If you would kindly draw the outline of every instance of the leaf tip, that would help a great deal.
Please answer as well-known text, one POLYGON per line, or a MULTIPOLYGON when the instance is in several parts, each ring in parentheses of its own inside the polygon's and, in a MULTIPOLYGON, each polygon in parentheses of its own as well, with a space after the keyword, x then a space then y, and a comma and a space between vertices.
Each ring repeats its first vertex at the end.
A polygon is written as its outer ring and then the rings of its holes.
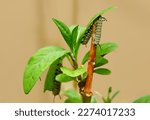
POLYGON ((111 10, 119 8, 117 7, 119 6, 113 5, 108 8, 111 10))
MULTIPOLYGON (((25 80, 27 79, 23 78, 23 90, 25 94, 29 94, 29 89, 27 87, 26 81, 25 80)), ((25 74, 24 72, 24 76, 25 78, 25 74)))
POLYGON ((29 94, 30 91, 26 89, 25 85, 24 88, 24 92, 25 94, 29 94))
POLYGON ((52 18, 53 21, 57 19, 53 18, 52 18))

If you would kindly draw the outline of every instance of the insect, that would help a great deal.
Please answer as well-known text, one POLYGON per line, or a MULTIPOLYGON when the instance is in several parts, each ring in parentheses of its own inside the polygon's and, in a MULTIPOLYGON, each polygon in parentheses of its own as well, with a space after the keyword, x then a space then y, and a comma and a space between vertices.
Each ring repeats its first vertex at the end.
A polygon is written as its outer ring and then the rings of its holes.
POLYGON ((86 33, 84 37, 82 42, 81 43, 81 44, 86 45, 90 39, 92 35, 92 26, 86 33))
POLYGON ((94 43, 95 46, 99 45, 101 37, 102 26, 102 22, 107 20, 103 17, 101 15, 98 20, 96 22, 96 30, 95 34, 94 43))
MULTIPOLYGON (((61 97, 59 94, 61 89, 61 83, 60 82, 55 80, 55 79, 54 77, 53 86, 52 92, 54 96, 53 102, 55 102, 55 96, 59 95, 60 99, 61 99, 61 97)), ((62 63, 60 61, 57 65, 57 67, 55 71, 55 78, 58 74, 62 73, 62 70, 61 72, 60 67, 62 67, 62 63)))
POLYGON ((61 83, 55 80, 54 81, 54 87, 52 91, 52 92, 54 96, 53 102, 55 102, 55 96, 59 95, 60 99, 61 99, 61 96, 59 94, 60 92, 61 87, 61 83))

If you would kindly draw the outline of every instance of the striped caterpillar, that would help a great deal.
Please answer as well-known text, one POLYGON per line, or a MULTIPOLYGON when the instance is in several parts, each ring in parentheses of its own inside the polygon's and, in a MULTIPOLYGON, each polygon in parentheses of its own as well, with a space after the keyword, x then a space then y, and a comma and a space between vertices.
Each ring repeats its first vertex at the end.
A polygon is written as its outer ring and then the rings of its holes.
MULTIPOLYGON (((54 100, 55 102, 55 96, 59 95, 60 99, 61 98, 59 94, 61 89, 61 83, 60 82, 55 80, 55 79, 54 77, 53 86, 52 92, 54 96, 53 102, 54 100)), ((55 71, 55 78, 58 74, 62 73, 62 70, 61 72, 60 67, 62 67, 62 63, 60 61, 57 65, 57 67, 55 71)))
POLYGON ((106 20, 104 17, 100 16, 93 22, 93 23, 90 28, 89 28, 85 34, 85 37, 84 35, 82 42, 81 40, 81 44, 86 45, 90 39, 92 35, 93 31, 92 32, 93 26, 93 24, 96 24, 96 31, 94 40, 94 44, 95 46, 99 45, 100 40, 101 36, 102 24, 102 22, 106 20))
POLYGON ((90 39, 92 35, 92 26, 85 34, 85 35, 82 42, 81 43, 81 44, 86 45, 90 39))
POLYGON ((101 37, 102 26, 102 22, 106 20, 104 17, 100 16, 98 20, 96 22, 96 30, 95 34, 94 43, 95 46, 99 45, 101 37))
POLYGON ((61 83, 55 80, 54 83, 54 87, 52 91, 52 92, 54 96, 54 98, 55 100, 55 96, 59 95, 61 87, 61 83))

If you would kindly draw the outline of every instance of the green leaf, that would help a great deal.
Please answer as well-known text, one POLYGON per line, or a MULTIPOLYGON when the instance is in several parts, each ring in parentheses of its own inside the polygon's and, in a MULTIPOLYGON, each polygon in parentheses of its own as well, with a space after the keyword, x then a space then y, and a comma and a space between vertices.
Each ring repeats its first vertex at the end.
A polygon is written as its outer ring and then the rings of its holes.
POLYGON ((96 46, 96 57, 100 57, 101 55, 101 45, 97 45, 99 46, 96 46))
POLYGON ((133 103, 150 103, 150 95, 147 95, 143 96, 134 101, 133 103))
POLYGON ((73 31, 76 26, 77 28, 77 25, 73 25, 69 26, 69 29, 72 34, 72 30, 73 31))
POLYGON ((119 91, 115 92, 111 97, 112 91, 112 87, 110 87, 108 88, 107 97, 102 97, 103 102, 106 103, 112 103, 112 101, 119 93, 119 91))
POLYGON ((112 95, 111 100, 112 100, 118 95, 120 91, 117 91, 112 95))
POLYGON ((84 34, 85 28, 86 27, 78 26, 78 35, 76 44, 75 48, 75 52, 73 53, 75 53, 75 57, 77 57, 80 45, 81 45, 81 40, 82 40, 81 36, 84 34))
POLYGON ((64 74, 60 74, 56 76, 56 80, 60 82, 68 82, 74 80, 74 78, 64 74))
POLYGON ((78 26, 77 26, 73 29, 72 33, 71 38, 73 46, 73 49, 76 45, 76 41, 78 36, 78 26))
POLYGON ((101 56, 101 48, 102 47, 98 46, 96 48, 96 59, 94 67, 98 67, 104 65, 108 63, 108 60, 105 58, 101 56))
POLYGON ((109 95, 112 91, 112 87, 109 87, 108 92, 109 95))
POLYGON ((64 39, 72 51, 73 47, 72 49, 73 45, 71 39, 71 32, 67 25, 66 25, 62 22, 58 20, 53 18, 54 19, 52 19, 55 24, 56 24, 62 35, 64 39))
POLYGON ((91 103, 97 103, 96 97, 94 96, 92 96, 91 101, 91 103))
POLYGON ((104 43, 100 45, 101 47, 100 51, 100 55, 105 55, 113 51, 118 47, 117 44, 113 43, 104 43))
POLYGON ((106 103, 110 103, 112 102, 106 99, 107 98, 102 97, 103 102, 106 103))
POLYGON ((29 60, 27 64, 24 72, 23 81, 24 92, 27 94, 29 93, 34 86, 36 82, 45 70, 55 61, 59 58, 63 56, 69 52, 67 51, 62 48, 55 46, 51 46, 49 47, 43 48, 37 51, 38 52, 34 54, 29 60))
POLYGON ((67 96, 67 100, 66 98, 65 103, 82 103, 82 99, 80 95, 81 94, 79 94, 73 90, 68 90, 64 92, 64 95, 67 96))
POLYGON ((107 75, 111 74, 111 71, 105 68, 97 68, 99 69, 95 69, 94 72, 95 73, 103 75, 107 75))
POLYGON ((85 55, 82 60, 82 64, 84 65, 88 60, 90 54, 89 50, 85 55))
POLYGON ((77 56, 80 45, 81 41, 79 41, 79 38, 84 31, 86 29, 84 27, 77 25, 73 25, 69 27, 70 31, 71 31, 71 35, 73 39, 72 38, 73 44, 73 49, 74 47, 73 53, 76 58, 77 56))
POLYGON ((108 60, 106 58, 100 57, 95 59, 97 60, 96 61, 94 66, 95 68, 98 67, 102 66, 108 63, 108 60))
POLYGON ((47 90, 52 91, 54 87, 54 82, 56 75, 55 74, 57 66, 57 64, 58 64, 60 60, 59 59, 57 60, 51 64, 51 65, 48 71, 45 82, 44 87, 44 92, 47 90))
POLYGON ((84 31, 85 29, 85 27, 78 25, 78 34, 77 39, 78 45, 80 43, 79 38, 84 31))
POLYGON ((72 70, 65 67, 61 67, 61 71, 65 74, 71 77, 76 77, 86 72, 85 68, 83 67, 81 67, 75 70, 72 70))

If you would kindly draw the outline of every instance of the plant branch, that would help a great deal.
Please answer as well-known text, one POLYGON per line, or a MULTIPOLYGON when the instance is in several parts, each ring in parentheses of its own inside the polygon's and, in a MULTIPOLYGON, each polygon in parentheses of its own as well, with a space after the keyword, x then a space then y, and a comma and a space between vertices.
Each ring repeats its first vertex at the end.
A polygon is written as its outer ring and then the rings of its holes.
POLYGON ((83 102, 87 103, 91 102, 92 92, 91 91, 92 83, 93 75, 94 65, 96 57, 96 48, 94 44, 94 37, 93 36, 95 36, 96 28, 96 24, 93 24, 92 30, 93 32, 92 36, 91 41, 90 54, 88 62, 87 75, 87 77, 84 89, 82 93, 83 102))
MULTIPOLYGON (((78 64, 76 58, 71 54, 69 54, 70 58, 69 57, 69 62, 70 62, 74 70, 78 68, 78 64)), ((77 90, 77 85, 81 80, 81 75, 79 76, 75 79, 77 81, 73 82, 74 89, 77 90)), ((80 88, 80 87, 79 86, 79 88, 80 88)))

